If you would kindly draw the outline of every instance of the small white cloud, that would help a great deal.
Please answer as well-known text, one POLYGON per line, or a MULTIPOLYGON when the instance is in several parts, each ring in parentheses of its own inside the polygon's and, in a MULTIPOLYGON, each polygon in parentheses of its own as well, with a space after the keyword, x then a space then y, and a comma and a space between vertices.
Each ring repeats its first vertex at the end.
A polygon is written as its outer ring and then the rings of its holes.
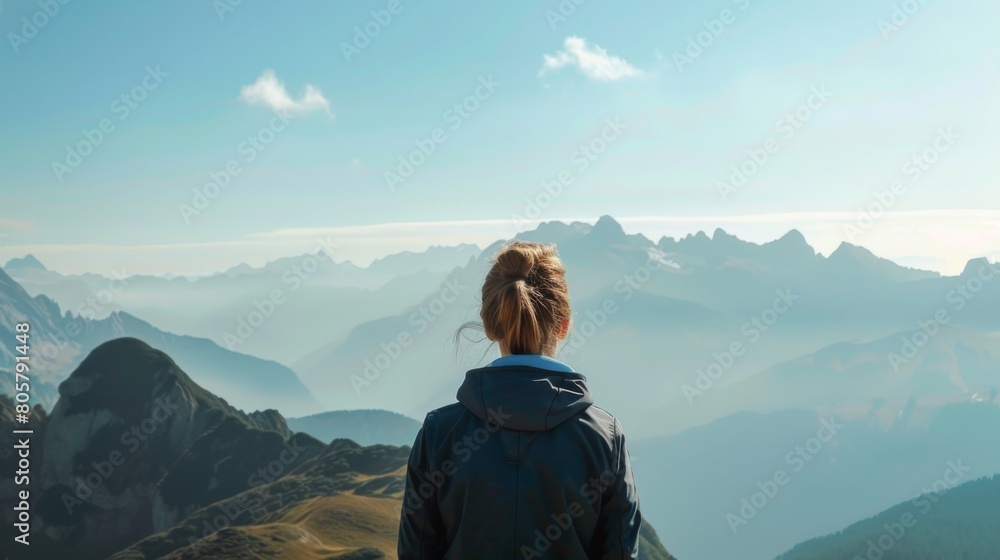
POLYGON ((564 41, 564 49, 552 55, 544 54, 544 65, 539 72, 539 76, 566 66, 576 66, 589 78, 601 81, 614 81, 619 79, 640 76, 643 72, 621 58, 609 55, 605 49, 597 45, 588 45, 584 39, 574 36, 568 36, 564 41))
POLYGON ((254 83, 243 87, 240 94, 239 99, 250 105, 261 105, 277 111, 292 113, 305 113, 320 110, 330 114, 329 103, 318 88, 307 83, 304 92, 298 100, 292 98, 288 93, 283 82, 277 78, 273 70, 267 68, 254 83))

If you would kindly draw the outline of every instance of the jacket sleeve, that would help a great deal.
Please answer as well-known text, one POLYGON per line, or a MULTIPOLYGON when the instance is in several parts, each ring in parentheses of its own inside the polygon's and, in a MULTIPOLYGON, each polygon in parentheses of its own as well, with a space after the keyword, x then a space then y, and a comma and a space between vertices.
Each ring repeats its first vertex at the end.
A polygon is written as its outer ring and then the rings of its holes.
POLYGON ((598 525, 594 538, 595 557, 603 560, 638 559, 638 548, 639 532, 642 521, 637 493, 628 451, 620 424, 616 418, 615 423, 614 450, 616 457, 615 463, 616 471, 611 482, 604 488, 598 525))
POLYGON ((446 549, 443 521, 440 514, 438 498, 438 488, 427 478, 432 469, 427 452, 425 434, 426 418, 424 426, 419 430, 412 447, 407 466, 397 545, 398 560, 436 560, 442 558, 446 549))

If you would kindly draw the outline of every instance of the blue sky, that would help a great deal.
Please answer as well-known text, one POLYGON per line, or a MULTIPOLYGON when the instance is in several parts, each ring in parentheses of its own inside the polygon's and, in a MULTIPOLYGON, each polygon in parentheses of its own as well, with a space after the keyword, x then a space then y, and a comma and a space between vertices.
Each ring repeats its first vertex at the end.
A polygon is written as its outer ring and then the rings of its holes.
POLYGON ((747 0, 698 3, 580 1, 549 1, 534 3, 329 2, 243 3, 221 11, 222 2, 65 3, 50 17, 36 1, 4 0, 0 4, 2 86, 0 94, 0 260, 31 252, 56 270, 105 272, 127 264, 133 272, 203 273, 311 250, 320 235, 334 238, 346 257, 361 263, 393 251, 462 242, 488 243, 526 226, 515 217, 593 220, 605 213, 654 238, 720 227, 754 241, 771 240, 794 226, 826 254, 845 239, 900 261, 954 273, 968 258, 1000 251, 1000 139, 1000 45, 992 27, 1000 7, 988 1, 856 1, 817 3, 747 0), (240 169, 197 215, 182 211, 231 163, 240 169), (387 180, 420 141, 435 148, 401 183, 387 180), (104 121, 110 131, 79 163, 66 154, 104 121), (883 214, 874 192, 897 190, 883 214), (554 198, 543 189, 562 174, 567 180, 554 198), (378 32, 357 44, 355 27, 378 32), (734 188, 733 169, 753 170, 734 188), (913 156, 934 159, 918 168, 913 156), (289 122, 274 120, 279 108, 289 122))

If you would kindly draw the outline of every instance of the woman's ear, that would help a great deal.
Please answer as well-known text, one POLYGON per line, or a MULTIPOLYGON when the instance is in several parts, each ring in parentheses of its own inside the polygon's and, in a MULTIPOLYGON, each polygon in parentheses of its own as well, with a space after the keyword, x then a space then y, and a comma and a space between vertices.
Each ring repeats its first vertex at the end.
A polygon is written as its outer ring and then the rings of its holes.
POLYGON ((567 318, 562 321, 560 325, 560 329, 558 334, 557 339, 562 340, 568 335, 570 320, 567 318))

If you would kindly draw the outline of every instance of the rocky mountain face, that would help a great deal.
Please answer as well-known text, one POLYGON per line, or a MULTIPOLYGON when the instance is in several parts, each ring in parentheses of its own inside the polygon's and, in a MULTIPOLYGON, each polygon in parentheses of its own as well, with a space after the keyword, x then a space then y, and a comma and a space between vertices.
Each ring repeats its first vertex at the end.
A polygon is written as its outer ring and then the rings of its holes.
MULTIPOLYGON (((31 558, 117 559, 196 558, 395 558, 395 541, 409 447, 381 445, 364 447, 344 438, 325 444, 304 433, 291 433, 283 417, 274 410, 245 414, 196 384, 168 355, 135 338, 119 338, 96 347, 60 387, 60 399, 49 416, 37 408, 31 422, 39 449, 33 460, 39 476, 34 495, 31 558)), ((642 531, 642 558, 670 558, 648 525, 642 531)), ((0 427, 7 435, 13 427, 13 403, 5 397, 0 400, 0 427)), ((13 505, 3 501, 3 538, 10 538, 13 505)), ((0 466, 13 470, 15 459, 6 445, 0 466)), ((7 486, 0 486, 3 500, 13 494, 7 486)))
POLYGON ((325 446, 317 440, 303 433, 288 436, 254 427, 235 417, 229 416, 198 438, 180 457, 158 483, 152 509, 153 531, 158 532, 168 529, 201 508, 277 477, 292 466, 317 453, 325 446))
MULTIPOLYGON (((41 447, 44 461, 38 473, 41 495, 37 519, 39 532, 56 544, 108 552, 146 535, 193 506, 174 493, 166 500, 157 500, 163 484, 175 480, 168 476, 172 469, 189 467, 184 454, 206 448, 205 438, 218 438, 217 431, 237 425, 278 447, 291 435, 281 416, 272 411, 247 415, 195 384, 167 355, 134 338, 121 338, 100 345, 60 386, 60 398, 48 419, 41 447)), ((239 456, 225 455, 230 449, 216 444, 192 482, 203 482, 224 473, 240 474, 239 456)), ((198 493, 188 502, 209 499, 212 494, 198 493)), ((255 452, 269 448, 261 444, 255 452)))

